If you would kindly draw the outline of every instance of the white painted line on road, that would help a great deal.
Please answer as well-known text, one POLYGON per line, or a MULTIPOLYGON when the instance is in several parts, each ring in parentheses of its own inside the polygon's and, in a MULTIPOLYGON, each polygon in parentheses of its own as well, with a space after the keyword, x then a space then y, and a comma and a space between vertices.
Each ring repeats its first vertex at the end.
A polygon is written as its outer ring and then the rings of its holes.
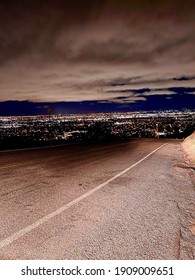
POLYGON ((139 164, 157 151, 166 145, 167 145, 167 142, 156 149, 134 164, 124 170, 108 180, 89 191, 67 204, 63 206, 51 213, 38 220, 32 224, 22 229, 10 236, 6 238, 0 242, 0 249, 1 249, 7 246, 26 234, 33 230, 37 228, 51 219, 58 215, 62 213, 66 210, 83 200, 110 183, 130 170, 139 164))

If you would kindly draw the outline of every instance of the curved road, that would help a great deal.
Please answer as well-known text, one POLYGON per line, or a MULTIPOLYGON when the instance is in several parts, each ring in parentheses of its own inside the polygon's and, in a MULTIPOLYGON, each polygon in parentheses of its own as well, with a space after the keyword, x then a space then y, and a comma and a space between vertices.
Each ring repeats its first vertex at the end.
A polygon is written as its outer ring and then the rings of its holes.
POLYGON ((136 139, 131 141, 123 143, 73 145, 42 149, 5 152, 0 152, 0 259, 194 259, 194 238, 192 228, 195 217, 194 212, 194 190, 189 171, 184 161, 179 141, 152 140, 136 139))

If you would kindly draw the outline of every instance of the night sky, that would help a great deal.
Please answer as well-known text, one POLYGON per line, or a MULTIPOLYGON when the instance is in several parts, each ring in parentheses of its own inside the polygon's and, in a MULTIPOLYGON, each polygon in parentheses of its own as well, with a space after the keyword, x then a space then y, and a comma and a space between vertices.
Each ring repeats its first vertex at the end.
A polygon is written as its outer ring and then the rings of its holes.
POLYGON ((189 0, 119 0, 54 0, 15 0, 0 0, 0 115, 27 115, 46 114, 50 105, 54 114, 71 113, 116 112, 152 110, 185 109, 195 109, 195 0, 189 0))

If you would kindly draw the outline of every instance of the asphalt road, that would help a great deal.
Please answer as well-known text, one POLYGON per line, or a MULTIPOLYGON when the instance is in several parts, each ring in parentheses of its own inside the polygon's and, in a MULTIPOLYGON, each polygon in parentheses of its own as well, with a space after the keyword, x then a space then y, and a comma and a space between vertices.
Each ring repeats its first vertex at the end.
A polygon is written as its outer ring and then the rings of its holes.
POLYGON ((190 169, 184 161, 179 141, 151 140, 135 140, 123 143, 73 145, 44 149, 4 152, 0 152, 0 259, 195 259, 195 248, 193 228, 195 223, 195 196, 194 187, 190 175, 190 169))

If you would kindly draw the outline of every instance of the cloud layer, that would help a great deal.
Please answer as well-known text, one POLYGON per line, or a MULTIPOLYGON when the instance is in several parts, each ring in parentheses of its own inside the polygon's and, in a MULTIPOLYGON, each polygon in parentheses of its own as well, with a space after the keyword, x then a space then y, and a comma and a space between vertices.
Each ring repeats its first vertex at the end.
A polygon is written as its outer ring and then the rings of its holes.
POLYGON ((195 21, 194 12, 195 8, 194 1, 171 0, 157 1, 114 1, 105 0, 91 1, 87 0, 63 1, 58 0, 54 1, 26 1, 18 0, 16 1, 2 1, 0 8, 0 101, 11 100, 27 100, 36 102, 79 101, 95 100, 113 102, 135 102, 140 100, 144 101, 147 96, 164 94, 169 96, 176 93, 168 89, 172 87, 195 87, 195 21), (150 90, 139 94, 133 91, 148 87, 150 90), (125 98, 119 98, 125 94, 125 98))

